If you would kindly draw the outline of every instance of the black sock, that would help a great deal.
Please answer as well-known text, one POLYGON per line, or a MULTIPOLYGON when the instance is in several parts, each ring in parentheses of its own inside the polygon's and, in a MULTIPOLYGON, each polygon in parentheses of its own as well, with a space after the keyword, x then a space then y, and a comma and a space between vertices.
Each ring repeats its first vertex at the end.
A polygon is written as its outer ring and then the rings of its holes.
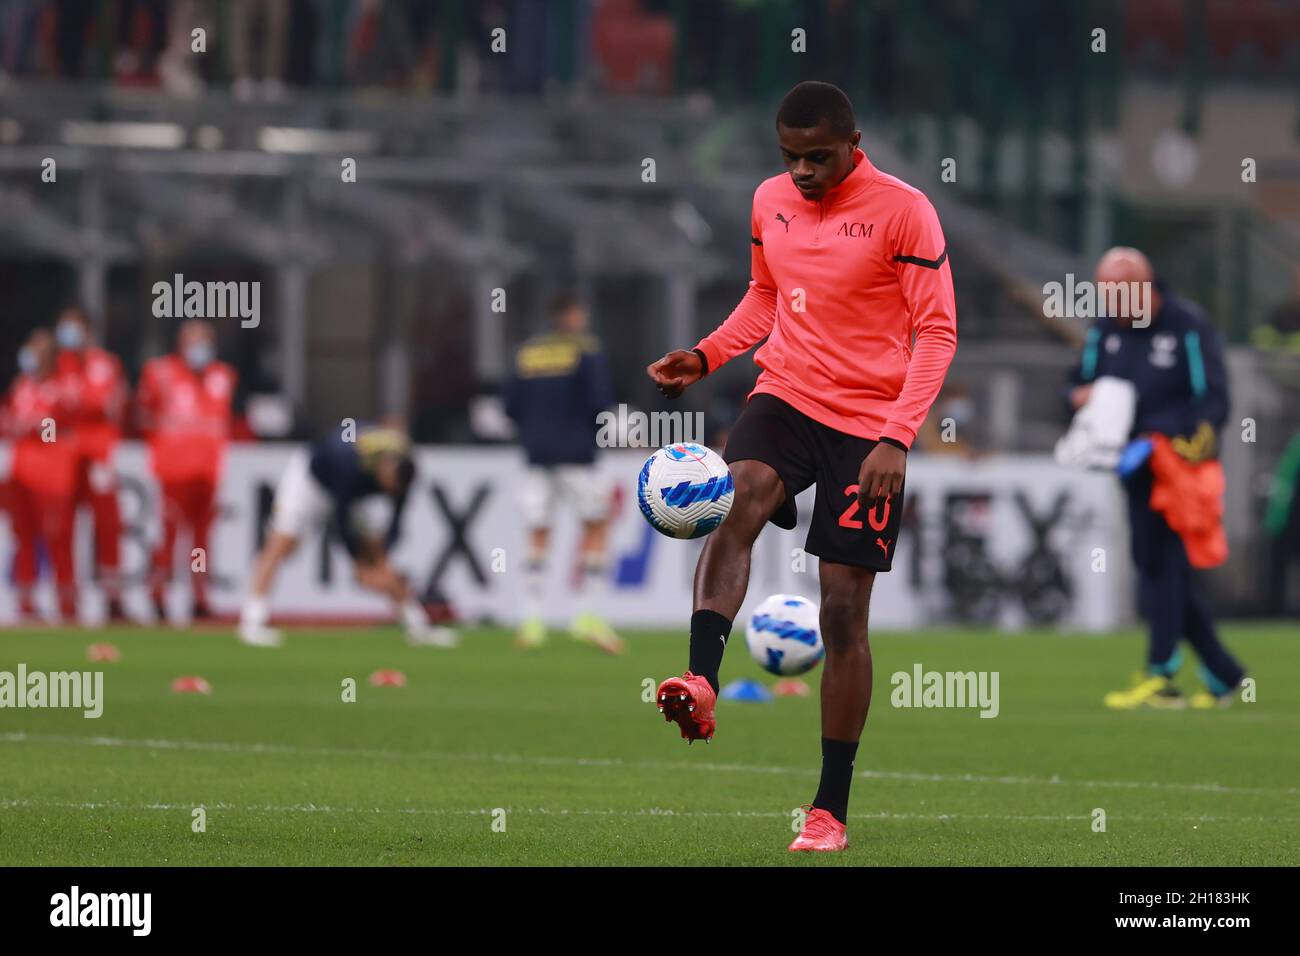
POLYGON ((719 691, 719 672, 728 637, 732 627, 732 621, 712 610, 698 610, 692 615, 690 630, 689 670, 693 673, 705 677, 715 692, 719 691))
POLYGON ((812 803, 813 808, 827 810, 841 823, 847 823, 847 809, 849 794, 858 742, 840 741, 822 737, 823 761, 819 789, 812 803))

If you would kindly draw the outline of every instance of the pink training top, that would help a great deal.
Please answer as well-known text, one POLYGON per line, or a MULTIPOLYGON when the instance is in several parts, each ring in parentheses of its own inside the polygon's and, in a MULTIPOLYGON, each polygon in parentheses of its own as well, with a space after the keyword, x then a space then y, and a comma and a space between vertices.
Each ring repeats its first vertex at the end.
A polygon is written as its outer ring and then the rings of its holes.
POLYGON ((752 209, 752 276, 747 293, 728 318, 698 345, 712 371, 767 337, 754 359, 763 370, 751 394, 770 393, 832 429, 868 439, 890 438, 910 447, 942 385, 957 345, 955 301, 944 236, 932 205, 920 191, 876 169, 859 148, 853 171, 819 201, 806 200, 786 174, 771 177, 756 189, 752 209))

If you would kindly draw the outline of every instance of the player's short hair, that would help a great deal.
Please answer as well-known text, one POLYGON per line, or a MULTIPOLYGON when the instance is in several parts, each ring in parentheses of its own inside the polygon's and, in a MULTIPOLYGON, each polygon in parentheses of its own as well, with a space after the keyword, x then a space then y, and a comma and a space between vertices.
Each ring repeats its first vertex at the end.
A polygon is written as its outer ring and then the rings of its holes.
POLYGON ((552 322, 557 322, 571 309, 582 306, 582 302, 577 293, 571 290, 563 290, 552 296, 548 306, 548 316, 552 322))
POLYGON ((857 128, 852 106, 846 94, 834 84, 818 81, 804 81, 792 88, 783 99, 777 113, 776 123, 787 127, 801 129, 816 127, 824 121, 828 123, 833 134, 846 138, 851 137, 857 128))

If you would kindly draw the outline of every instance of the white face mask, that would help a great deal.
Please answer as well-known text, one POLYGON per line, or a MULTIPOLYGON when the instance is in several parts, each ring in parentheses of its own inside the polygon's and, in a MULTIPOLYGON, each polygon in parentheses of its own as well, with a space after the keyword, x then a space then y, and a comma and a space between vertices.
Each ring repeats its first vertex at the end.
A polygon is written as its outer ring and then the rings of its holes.
POLYGON ((29 375, 35 373, 39 365, 39 361, 35 351, 28 347, 22 347, 18 353, 18 365, 21 372, 29 375))
POLYGON ((200 371, 212 362, 215 357, 215 351, 212 344, 202 341, 189 344, 185 349, 183 355, 188 366, 195 371, 200 371))
POLYGON ((85 329, 78 321, 63 321, 56 326, 56 341, 61 348, 74 350, 82 348, 85 344, 86 338, 85 329))

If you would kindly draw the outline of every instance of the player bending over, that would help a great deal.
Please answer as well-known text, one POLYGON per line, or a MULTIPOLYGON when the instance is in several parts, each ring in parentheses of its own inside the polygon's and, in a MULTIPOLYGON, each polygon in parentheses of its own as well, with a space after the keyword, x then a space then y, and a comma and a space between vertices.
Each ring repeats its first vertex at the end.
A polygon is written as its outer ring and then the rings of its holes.
POLYGON ((269 626, 269 597, 279 568, 307 532, 333 518, 334 527, 354 561, 357 582, 390 598, 396 606, 410 643, 452 648, 459 640, 450 628, 431 625, 423 606, 412 594, 403 576, 388 562, 388 554, 399 536, 402 512, 416 473, 407 436, 392 428, 361 427, 352 442, 336 438, 294 455, 277 487, 273 503, 270 534, 256 561, 250 593, 242 610, 238 634, 242 643, 270 648, 282 644, 282 634, 269 626), (379 495, 391 502, 391 514, 385 534, 367 525, 366 516, 379 495))
POLYGON ((920 191, 876 169, 861 149, 851 105, 842 90, 826 83, 804 82, 788 92, 777 113, 776 132, 788 174, 767 179, 755 191, 752 209, 751 281, 745 297, 722 325, 693 349, 672 351, 647 369, 661 391, 670 398, 766 337, 754 360, 763 370, 724 450, 736 484, 733 506, 727 519, 706 539, 695 573, 688 671, 658 688, 665 719, 677 722, 685 739, 712 738, 720 664, 732 624, 746 595, 753 542, 768 521, 788 530, 796 526, 795 496, 815 482, 817 490, 806 550, 820 558, 820 622, 826 653, 821 688, 822 773, 806 822, 790 850, 841 850, 847 845, 845 823, 855 756, 871 700, 872 670, 867 611, 875 573, 890 570, 901 517, 907 452, 941 387, 956 347, 955 305, 944 237, 933 207, 920 191))

